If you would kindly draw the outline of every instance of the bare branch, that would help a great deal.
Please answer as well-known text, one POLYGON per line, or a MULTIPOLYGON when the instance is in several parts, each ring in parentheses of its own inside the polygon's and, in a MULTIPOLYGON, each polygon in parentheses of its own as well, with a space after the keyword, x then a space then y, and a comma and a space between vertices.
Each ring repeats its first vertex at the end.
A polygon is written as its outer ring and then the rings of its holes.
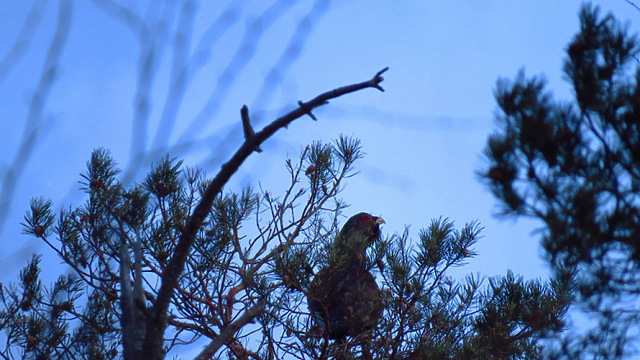
MULTIPOLYGON (((162 59, 164 47, 167 40, 167 24, 171 22, 174 15, 173 6, 170 2, 164 2, 160 10, 154 10, 161 12, 158 20, 154 22, 147 20, 148 27, 143 27, 137 35, 140 42, 140 52, 138 60, 138 73, 134 98, 134 111, 132 127, 129 161, 122 178, 122 183, 127 184, 133 180, 140 170, 145 153, 148 147, 149 123, 153 93, 153 85, 158 73, 158 68, 162 59), (149 33, 141 30, 148 29, 149 33)), ((155 8, 158 4, 150 3, 150 8, 155 8)))
POLYGON ((264 302, 260 301, 246 311, 236 320, 228 326, 214 339, 213 339, 195 359, 198 360, 210 359, 220 347, 232 339, 235 334, 243 327, 252 321, 265 310, 264 302))
MULTIPOLYGON (((262 113, 277 92, 273 90, 280 86, 287 72, 300 55, 305 46, 311 32, 322 16, 329 10, 330 0, 316 0, 309 11, 299 22, 286 47, 275 64, 264 78, 260 89, 252 104, 252 110, 262 113)), ((254 120, 256 124, 260 123, 260 116, 256 117, 254 114, 254 120)))
POLYGON ((0 192, 0 229, 2 229, 15 194, 15 187, 18 179, 21 175, 35 147, 43 127, 43 114, 47 98, 57 77, 59 61, 68 37, 73 9, 73 2, 66 0, 59 1, 56 29, 48 50, 37 88, 30 102, 29 111, 20 146, 14 158, 2 179, 2 188, 0 192))
POLYGON ((157 128, 153 142, 148 151, 167 146, 174 124, 188 85, 191 71, 189 64, 193 27, 195 23, 196 9, 194 1, 185 1, 182 6, 178 18, 178 25, 175 34, 173 34, 173 46, 171 70, 171 82, 165 100, 160 118, 160 124, 157 128))
POLYGON ((139 343, 140 339, 136 341, 135 330, 136 325, 134 311, 133 293, 129 276, 131 266, 129 256, 128 247, 125 243, 120 250, 120 280, 121 292, 120 290, 121 319, 123 346, 123 355, 125 359, 134 359, 136 354, 135 350, 137 342, 139 343))
POLYGON ((637 10, 640 11, 640 7, 632 1, 630 0, 624 0, 632 6, 637 10))
MULTIPOLYGON (((246 105, 242 105, 244 106, 241 109, 241 117, 244 135, 246 141, 250 139, 251 137, 255 136, 255 134, 250 122, 249 114, 248 109, 246 105)), ((262 148, 258 147, 254 149, 257 152, 262 152, 262 148)))
POLYGON ((215 87, 209 96, 207 102, 179 138, 178 142, 183 142, 193 137, 205 125, 207 120, 212 118, 219 110, 220 106, 229 93, 229 88, 234 82, 237 76, 239 76, 256 53, 256 45, 260 39, 266 32, 284 13, 289 8, 295 3, 288 0, 277 0, 260 15, 248 24, 244 35, 235 53, 218 78, 215 87))
POLYGON ((93 3, 104 11, 112 16, 123 24, 136 34, 141 33, 148 33, 149 31, 143 19, 130 9, 112 0, 92 0, 93 3))
POLYGON ((0 61, 0 82, 2 82, 11 69, 23 55, 27 49, 33 37, 33 34, 42 17, 43 9, 46 8, 46 2, 39 1, 35 1, 29 12, 21 30, 16 40, 7 54, 0 61))
POLYGON ((321 94, 297 108, 270 123, 252 137, 246 140, 229 160, 223 164, 219 172, 207 186, 200 201, 193 211, 178 241, 174 253, 162 274, 162 281, 156 301, 148 318, 144 352, 150 358, 162 358, 163 335, 167 324, 167 312, 171 299, 178 284, 178 278, 184 268, 186 260, 197 234, 210 211, 214 200, 220 193, 223 187, 231 177, 252 152, 277 131, 288 126, 292 122, 308 113, 313 109, 326 103, 331 99, 367 88, 375 88, 384 91, 379 84, 385 79, 380 75, 389 69, 385 68, 377 73, 372 79, 362 82, 337 88, 321 94))
POLYGON ((130 276, 132 268, 130 261, 129 248, 125 237, 120 250, 120 283, 121 289, 120 300, 122 312, 121 324, 122 328, 123 352, 124 359, 138 359, 138 353, 142 347, 144 339, 144 318, 145 302, 142 283, 142 265, 143 259, 139 233, 136 228, 136 238, 132 243, 134 255, 133 274, 134 272, 133 289, 130 276))

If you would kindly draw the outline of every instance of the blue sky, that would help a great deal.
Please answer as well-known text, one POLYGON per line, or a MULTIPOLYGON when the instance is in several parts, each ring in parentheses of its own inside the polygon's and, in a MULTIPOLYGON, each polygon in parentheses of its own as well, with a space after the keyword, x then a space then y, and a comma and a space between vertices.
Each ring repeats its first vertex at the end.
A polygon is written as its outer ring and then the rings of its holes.
MULTIPOLYGON (((384 94, 371 89, 340 98, 316 112, 318 123, 304 117, 266 143, 263 153, 253 155, 233 179, 230 187, 261 184, 264 189, 283 189, 285 179, 284 159, 296 156, 304 145, 314 140, 330 141, 342 133, 361 138, 367 156, 357 165, 360 175, 350 179, 342 197, 353 206, 346 214, 368 211, 385 217, 384 233, 400 232, 409 224, 414 235, 433 218, 448 217, 460 225, 478 219, 485 229, 477 248, 479 256, 457 272, 502 275, 509 269, 528 278, 548 276, 540 254, 535 222, 495 219, 496 203, 486 188, 479 183, 473 173, 483 165, 480 154, 493 125, 495 81, 500 77, 514 78, 520 68, 528 75, 544 74, 556 98, 570 100, 572 91, 560 73, 565 46, 578 29, 579 1, 325 1, 280 1, 279 18, 263 33, 247 66, 233 70, 234 85, 212 96, 221 103, 194 130, 185 133, 216 87, 217 80, 234 55, 248 23, 260 15, 272 1, 233 1, 236 16, 208 55, 207 62, 191 80, 168 142, 214 136, 186 154, 186 164, 208 166, 208 173, 215 173, 221 160, 242 140, 238 133, 230 133, 228 147, 215 147, 239 123, 239 109, 244 103, 256 114, 264 110, 263 123, 293 105, 335 87, 368 79, 385 66, 391 67, 385 75, 384 94), (309 32, 293 62, 284 64, 280 83, 262 88, 269 71, 276 65, 299 24, 316 3, 317 8, 302 29, 309 32)), ((21 234, 19 224, 32 196, 44 196, 65 207, 83 201, 76 182, 93 148, 107 147, 124 168, 129 160, 139 50, 137 41, 130 30, 88 1, 76 1, 68 42, 61 59, 59 72, 45 106, 41 135, 20 179, 0 239, 0 282, 11 280, 33 251, 44 253, 52 266, 59 261, 38 241, 21 234)), ((57 14, 57 1, 45 1, 41 20, 24 55, 0 83, 0 173, 3 177, 19 146, 28 113, 29 100, 35 90, 57 14)), ((32 2, 22 0, 0 0, 0 54, 3 58, 16 38, 32 2)), ((165 47, 151 93, 148 142, 153 144, 170 78, 172 47, 165 47)), ((193 48, 227 2, 198 2, 193 48)), ((628 23, 633 33, 640 29, 640 12, 624 0, 594 2, 628 23)), ((142 14, 147 2, 125 1, 142 14)))

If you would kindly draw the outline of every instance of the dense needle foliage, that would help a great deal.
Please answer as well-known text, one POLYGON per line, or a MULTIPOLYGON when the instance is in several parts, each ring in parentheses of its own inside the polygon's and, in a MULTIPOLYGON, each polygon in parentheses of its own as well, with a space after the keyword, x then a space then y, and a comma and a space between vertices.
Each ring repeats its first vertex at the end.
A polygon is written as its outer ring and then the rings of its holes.
MULTIPOLYGON (((215 200, 189 254, 168 311, 164 347, 167 354, 180 354, 183 345, 213 343, 231 328, 233 333, 221 344, 227 350, 214 352, 219 358, 281 358, 324 359, 336 356, 347 358, 358 357, 366 344, 368 357, 389 359, 528 359, 539 354, 539 340, 564 328, 562 320, 569 298, 566 292, 570 278, 561 276, 551 282, 527 281, 513 274, 491 279, 471 275, 460 281, 447 274, 452 267, 462 265, 476 255, 473 249, 481 229, 474 221, 457 230, 447 218, 435 219, 412 240, 408 231, 402 234, 386 234, 368 250, 367 261, 382 290, 384 306, 383 318, 374 330, 338 342, 323 337, 312 321, 306 305, 306 291, 315 272, 331 260, 333 244, 339 226, 351 209, 337 197, 346 179, 353 175, 353 165, 362 155, 358 140, 342 137, 332 144, 314 143, 304 148, 298 158, 285 161, 290 182, 281 189, 271 190, 246 188, 237 192, 229 190, 215 200), (253 321, 240 321, 244 314, 257 311, 253 321)), ((1 353, 5 358, 34 357, 39 359, 68 358, 114 359, 122 357, 122 343, 127 341, 122 318, 123 294, 130 290, 129 283, 120 281, 125 270, 135 292, 138 283, 144 291, 133 302, 142 321, 156 299, 160 279, 182 231, 208 180, 202 171, 183 166, 181 162, 167 157, 155 165, 141 184, 125 188, 119 183, 117 166, 107 151, 101 149, 94 151, 81 180, 88 201, 54 215, 52 202, 34 198, 24 223, 24 232, 42 239, 72 271, 50 286, 40 284, 40 256, 35 256, 22 272, 18 283, 2 287, 0 325, 8 343, 1 353)))
POLYGON ((570 358, 592 358, 603 359, 620 358, 636 350, 632 343, 639 329, 640 312, 637 301, 640 290, 640 75, 638 55, 640 44, 611 14, 602 16, 596 7, 584 5, 580 12, 580 30, 567 46, 563 70, 574 91, 575 101, 557 102, 546 89, 544 80, 536 77, 526 79, 522 72, 515 81, 500 80, 495 94, 500 110, 497 116, 499 130, 488 139, 485 154, 490 166, 480 173, 500 203, 505 215, 533 217, 543 221, 542 242, 549 262, 556 272, 573 271, 576 276, 575 291, 577 303, 581 309, 597 316, 598 326, 583 337, 571 336, 565 341, 563 352, 570 358))

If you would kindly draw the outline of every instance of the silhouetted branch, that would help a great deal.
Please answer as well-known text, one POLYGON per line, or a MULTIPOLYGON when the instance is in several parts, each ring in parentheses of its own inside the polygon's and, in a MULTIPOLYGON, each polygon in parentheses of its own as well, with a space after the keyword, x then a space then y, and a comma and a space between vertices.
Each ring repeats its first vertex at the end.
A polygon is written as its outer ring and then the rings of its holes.
MULTIPOLYGON (((155 137, 149 151, 168 144, 169 138, 172 132, 176 117, 183 99, 188 82, 190 71, 189 65, 192 34, 196 12, 195 11, 196 6, 192 0, 183 2, 178 18, 178 23, 176 31, 173 35, 173 46, 171 70, 171 82, 164 103, 159 125, 157 128, 155 137)), ((149 157, 147 152, 144 157, 149 157)))
POLYGON ((142 347, 144 339, 144 309, 145 301, 143 293, 141 265, 143 261, 140 243, 136 239, 133 243, 134 260, 133 269, 134 274, 133 287, 131 286, 132 282, 130 276, 132 268, 130 260, 129 247, 126 243, 121 246, 120 253, 120 284, 121 288, 120 299, 120 303, 122 312, 121 319, 123 346, 123 357, 126 359, 137 359, 137 353, 142 347))
POLYGON ((624 0, 628 3, 635 8, 635 9, 640 11, 640 7, 632 1, 630 0, 624 0))
POLYGON ((287 126, 295 120, 305 115, 315 108, 325 104, 331 99, 367 88, 375 88, 384 91, 380 84, 384 79, 381 75, 389 68, 385 68, 377 73, 372 79, 362 82, 337 88, 321 94, 281 117, 275 120, 253 136, 245 141, 230 159, 222 165, 221 169, 206 188, 199 203, 195 208, 178 241, 174 253, 162 274, 162 282, 154 305, 148 318, 144 352, 150 358, 161 358, 162 354, 163 336, 166 326, 167 310, 177 285, 179 276, 182 272, 188 255, 198 232, 211 209, 213 201, 220 193, 225 184, 252 152, 277 131, 287 126))
POLYGON ((135 348, 138 346, 141 339, 136 337, 135 327, 143 324, 136 324, 135 320, 134 311, 133 293, 129 276, 131 268, 129 259, 128 246, 123 245, 120 251, 120 285, 121 289, 120 294, 121 319, 123 346, 123 357, 126 359, 134 359, 136 355, 135 348))
POLYGON ((268 29, 283 14, 286 9, 290 7, 295 3, 288 0, 278 0, 268 8, 258 17, 248 24, 244 35, 236 51, 229 62, 216 81, 216 85, 208 98, 207 102, 179 138, 180 142, 193 137, 204 125, 208 119, 210 119, 216 114, 224 100, 229 93, 229 88, 234 82, 236 77, 240 75, 246 66, 253 57, 256 50, 256 45, 262 36, 268 29))
MULTIPOLYGON (((241 118, 245 140, 249 140, 251 137, 255 136, 255 134, 250 122, 249 114, 248 109, 246 105, 242 105, 244 106, 241 109, 241 118)), ((254 150, 257 152, 262 152, 262 148, 258 147, 254 150)))
MULTIPOLYGON (((263 123, 264 113, 264 107, 268 105, 273 94, 278 93, 273 90, 280 86, 285 73, 298 57, 305 45, 313 26, 324 13, 328 10, 330 1, 324 0, 316 0, 307 14, 299 21, 295 31, 277 62, 270 70, 264 79, 260 89, 253 101, 251 105, 253 112, 253 120, 255 125, 259 125, 263 123)), ((221 137, 222 141, 217 141, 213 147, 206 145, 210 148, 210 157, 200 165, 205 167, 216 166, 224 159, 223 156, 227 154, 233 145, 230 139, 235 139, 241 131, 239 127, 235 126, 221 137)), ((203 140, 207 144, 212 142, 203 140)))
POLYGON ((140 53, 138 61, 138 74, 134 99, 134 105, 133 125, 131 135, 131 148, 129 156, 129 162, 121 180, 126 184, 133 180, 140 170, 145 154, 148 149, 149 121, 151 113, 153 86, 155 79, 159 73, 158 71, 167 39, 167 32, 168 24, 172 22, 172 17, 174 13, 171 2, 164 2, 160 5, 154 2, 149 4, 150 7, 162 7, 156 11, 160 13, 160 18, 154 21, 146 19, 140 31, 136 34, 140 43, 140 53))
POLYGON ((213 339, 195 359, 200 360, 210 359, 220 347, 232 339, 235 334, 243 327, 252 321, 265 310, 264 302, 260 301, 259 302, 247 310, 236 320, 228 326, 214 339, 213 339))
MULTIPOLYGON (((264 108, 268 106, 271 99, 276 92, 274 89, 278 88, 281 84, 286 72, 299 56, 301 54, 310 33, 319 18, 323 16, 329 8, 330 0, 316 0, 309 11, 298 23, 286 47, 275 64, 264 78, 261 87, 252 104, 251 104, 253 111, 263 112, 264 108)), ((255 124, 260 124, 260 117, 253 116, 255 124)))
POLYGON ((132 31, 137 34, 140 32, 147 33, 149 32, 142 18, 130 9, 112 0, 92 0, 93 3, 118 20, 126 26, 132 31))
POLYGON ((28 47, 33 37, 33 33, 41 19, 43 10, 46 6, 46 1, 34 1, 21 30, 16 40, 9 51, 2 59, 0 62, 0 82, 2 82, 13 66, 22 56, 28 47))
POLYGON ((20 146, 14 158, 3 177, 2 182, 2 188, 0 192, 0 230, 8 218, 7 213, 13 200, 17 181, 20 177, 37 142, 43 126, 43 113, 47 98, 57 77, 59 61, 69 33, 73 6, 73 2, 68 0, 59 0, 57 23, 54 35, 49 47, 40 76, 37 88, 30 102, 29 112, 20 146))
POLYGON ((169 139, 175 125, 176 117, 187 87, 192 79, 196 76, 199 70, 206 64, 210 57, 211 50, 226 31, 232 28, 232 25, 240 19, 238 7, 238 3, 231 2, 211 24, 195 47, 195 52, 191 55, 182 52, 188 51, 186 43, 192 39, 191 28, 194 24, 188 24, 186 20, 191 15, 188 11, 193 10, 184 5, 175 39, 174 58, 172 68, 172 84, 169 90, 158 127, 151 147, 146 155, 146 161, 155 159, 167 152, 174 153, 173 147, 186 146, 185 152, 192 146, 195 141, 187 140, 179 145, 174 145, 169 149, 169 139), (181 69, 179 63, 184 55, 189 55, 183 64, 181 69))

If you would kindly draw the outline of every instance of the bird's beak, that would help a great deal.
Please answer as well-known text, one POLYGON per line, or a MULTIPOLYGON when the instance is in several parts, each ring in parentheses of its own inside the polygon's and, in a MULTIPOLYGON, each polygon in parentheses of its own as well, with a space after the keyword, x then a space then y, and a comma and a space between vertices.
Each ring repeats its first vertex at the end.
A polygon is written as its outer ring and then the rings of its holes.
POLYGON ((377 219, 376 217, 375 223, 378 224, 384 224, 385 222, 385 220, 383 218, 379 217, 377 219))

